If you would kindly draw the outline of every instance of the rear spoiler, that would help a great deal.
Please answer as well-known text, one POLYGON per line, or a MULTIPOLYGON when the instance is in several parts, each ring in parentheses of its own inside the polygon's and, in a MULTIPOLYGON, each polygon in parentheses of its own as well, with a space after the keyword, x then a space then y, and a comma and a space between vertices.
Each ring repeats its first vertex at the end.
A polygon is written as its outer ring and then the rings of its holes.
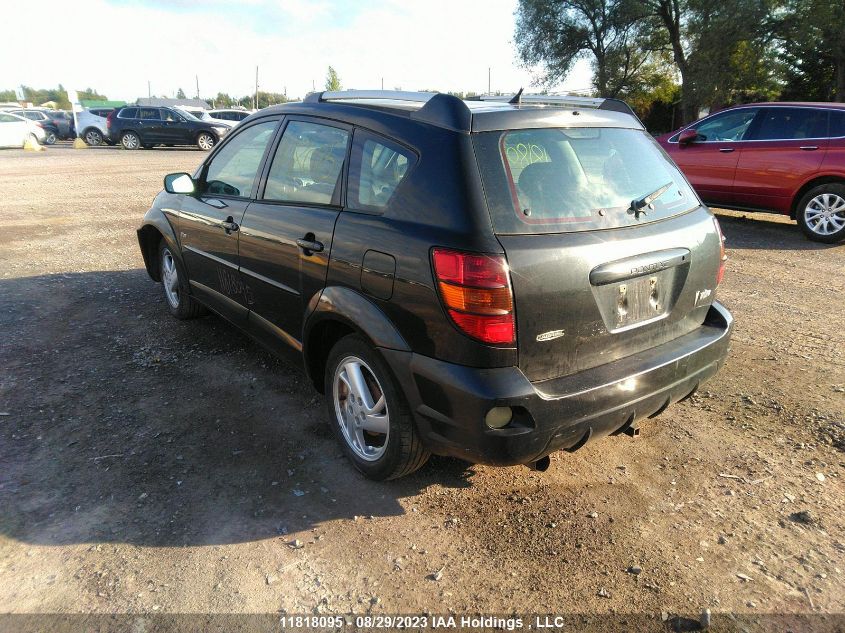
POLYGON ((587 108, 617 112, 630 115, 639 120, 632 108, 625 101, 615 98, 587 97, 572 95, 545 95, 541 94, 523 95, 521 89, 515 96, 505 96, 483 95, 477 98, 481 101, 504 102, 519 105, 526 104, 578 108, 587 108))

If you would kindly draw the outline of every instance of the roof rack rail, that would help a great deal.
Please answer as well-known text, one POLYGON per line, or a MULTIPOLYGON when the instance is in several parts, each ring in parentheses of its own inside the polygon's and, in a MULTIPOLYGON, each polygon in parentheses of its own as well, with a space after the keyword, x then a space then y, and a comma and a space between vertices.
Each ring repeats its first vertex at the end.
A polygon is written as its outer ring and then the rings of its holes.
POLYGON ((464 101, 455 96, 443 93, 396 91, 384 90, 351 90, 347 91, 336 91, 316 92, 308 94, 304 100, 305 103, 369 101, 378 100, 386 100, 411 102, 425 104, 420 108, 410 113, 411 118, 425 122, 463 132, 469 132, 471 128, 471 112, 464 101))
POLYGON ((573 95, 525 95, 520 93, 514 96, 481 95, 479 100, 486 101, 506 102, 524 104, 583 107, 584 108, 594 108, 600 110, 614 111, 631 115, 639 120, 632 108, 624 101, 613 98, 607 98, 585 97, 573 95), (518 97, 518 101, 513 100, 518 97))

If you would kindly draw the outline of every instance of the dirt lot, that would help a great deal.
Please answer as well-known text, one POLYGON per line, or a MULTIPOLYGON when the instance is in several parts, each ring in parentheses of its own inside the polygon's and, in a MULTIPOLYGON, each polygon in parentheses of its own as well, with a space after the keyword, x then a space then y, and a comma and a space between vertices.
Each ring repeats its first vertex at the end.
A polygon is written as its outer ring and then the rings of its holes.
POLYGON ((491 612, 687 614, 697 619, 699 613, 842 613, 845 604, 845 245, 826 247, 808 242, 791 222, 770 215, 721 214, 729 246, 728 276, 718 293, 737 318, 731 356, 724 370, 697 396, 644 423, 641 438, 604 438, 573 454, 554 454, 550 471, 540 474, 524 468, 496 469, 440 458, 409 478, 386 484, 369 483, 349 468, 327 426, 322 400, 296 368, 276 360, 217 317, 182 323, 168 317, 160 290, 144 273, 134 231, 167 172, 192 169, 205 155, 200 151, 162 150, 130 152, 110 148, 79 150, 56 146, 41 154, 12 150, 0 152, 3 212, 0 259, 0 612, 448 613, 491 612))

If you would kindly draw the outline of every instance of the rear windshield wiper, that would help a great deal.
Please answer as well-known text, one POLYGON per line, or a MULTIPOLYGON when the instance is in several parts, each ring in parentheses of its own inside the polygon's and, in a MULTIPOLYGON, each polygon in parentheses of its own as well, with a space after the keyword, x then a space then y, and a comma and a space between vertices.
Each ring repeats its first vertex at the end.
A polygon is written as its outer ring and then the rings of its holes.
POLYGON ((670 182, 641 197, 632 200, 629 210, 633 212, 637 219, 641 213, 645 214, 644 208, 651 205, 658 198, 666 192, 674 183, 670 182))

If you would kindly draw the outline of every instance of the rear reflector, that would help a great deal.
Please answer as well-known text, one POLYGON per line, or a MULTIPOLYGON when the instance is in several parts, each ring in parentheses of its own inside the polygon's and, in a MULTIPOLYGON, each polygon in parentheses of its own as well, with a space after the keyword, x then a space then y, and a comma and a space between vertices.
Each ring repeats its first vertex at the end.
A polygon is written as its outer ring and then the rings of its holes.
POLYGON ((460 330, 471 337, 488 344, 513 344, 515 340, 515 326, 512 295, 507 264, 503 255, 489 255, 434 248, 433 255, 434 270, 440 293, 450 318, 460 330))

